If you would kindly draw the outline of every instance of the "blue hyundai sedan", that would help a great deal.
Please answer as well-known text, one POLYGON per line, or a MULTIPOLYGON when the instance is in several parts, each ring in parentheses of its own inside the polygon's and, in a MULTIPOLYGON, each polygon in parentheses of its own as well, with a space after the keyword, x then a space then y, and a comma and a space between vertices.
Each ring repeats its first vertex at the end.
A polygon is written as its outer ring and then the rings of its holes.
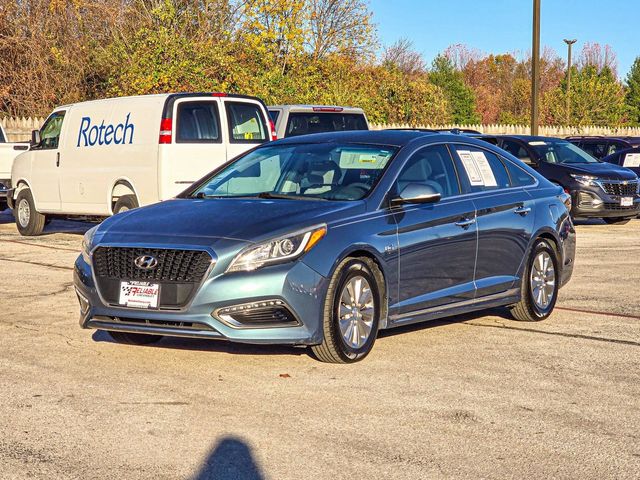
POLYGON ((554 308, 559 290, 571 277, 575 250, 575 231, 569 215, 570 199, 567 194, 508 153, 482 141, 450 133, 407 131, 367 131, 318 134, 282 140, 262 145, 209 174, 175 199, 115 215, 87 232, 73 273, 80 306, 82 327, 105 330, 117 341, 142 345, 157 341, 163 336, 211 338, 251 343, 307 345, 321 361, 343 363, 359 361, 371 351, 379 330, 492 307, 507 306, 516 320, 535 321, 547 318, 554 308))

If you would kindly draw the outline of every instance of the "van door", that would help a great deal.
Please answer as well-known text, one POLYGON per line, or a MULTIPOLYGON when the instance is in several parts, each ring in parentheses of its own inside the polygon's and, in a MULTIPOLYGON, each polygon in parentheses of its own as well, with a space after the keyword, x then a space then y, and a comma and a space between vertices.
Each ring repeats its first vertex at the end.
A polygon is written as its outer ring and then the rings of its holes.
POLYGON ((54 112, 48 117, 40 131, 41 141, 39 145, 32 148, 31 153, 31 165, 30 186, 39 212, 55 212, 61 210, 60 187, 60 169, 62 142, 64 140, 63 129, 66 110, 60 110, 54 112))
POLYGON ((161 164, 160 172, 161 200, 173 197, 185 189, 190 185, 227 161, 227 149, 224 141, 220 111, 221 105, 217 98, 205 97, 189 97, 175 101, 173 115, 175 121, 173 131, 174 138, 172 143, 161 145, 161 164))
POLYGON ((224 99, 226 127, 226 133, 228 140, 227 155, 227 159, 231 159, 247 151, 256 146, 269 140, 270 133, 267 124, 263 107, 257 102, 230 97, 232 98, 224 99))

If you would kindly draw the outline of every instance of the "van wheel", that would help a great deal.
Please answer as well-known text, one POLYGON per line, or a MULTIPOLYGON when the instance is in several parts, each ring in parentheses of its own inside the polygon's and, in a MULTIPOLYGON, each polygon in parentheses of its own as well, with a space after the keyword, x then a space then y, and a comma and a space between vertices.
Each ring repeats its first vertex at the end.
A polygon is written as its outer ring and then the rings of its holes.
POLYGON ((37 211, 34 202, 30 189, 26 188, 18 193, 15 204, 14 214, 17 228, 20 234, 24 236, 36 236, 41 234, 45 225, 46 217, 37 211))
POLYGON ((120 213, 130 210, 138 208, 139 206, 138 202, 135 195, 124 195, 117 200, 113 211, 114 215, 120 213))
POLYGON ((510 307, 511 315, 518 321, 540 321, 546 319, 552 312, 557 300, 560 278, 556 251, 545 240, 538 240, 531 252, 521 284, 521 301, 510 307))
POLYGON ((347 258, 338 266, 330 282, 324 306, 323 323, 323 343, 310 347, 318 360, 331 363, 351 363, 361 360, 369 354, 372 349, 377 336, 380 318, 383 313, 384 283, 383 275, 375 263, 367 258, 347 258))
POLYGON ((632 218, 624 217, 611 217, 609 218, 603 218, 603 219, 607 224, 622 225, 627 224, 631 219, 632 218))
POLYGON ((109 334, 116 342, 121 343, 136 345, 145 345, 155 343, 161 340, 163 337, 159 335, 139 334, 126 332, 112 331, 108 331, 109 334))

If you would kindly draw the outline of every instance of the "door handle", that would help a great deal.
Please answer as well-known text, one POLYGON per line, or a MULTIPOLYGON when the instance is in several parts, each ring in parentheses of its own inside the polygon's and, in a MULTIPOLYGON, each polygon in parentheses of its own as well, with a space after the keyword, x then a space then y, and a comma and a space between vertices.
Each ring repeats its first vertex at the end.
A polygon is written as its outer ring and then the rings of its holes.
POLYGON ((58 151, 56 154, 56 166, 59 167, 60 165, 60 154, 58 151))
POLYGON ((455 223, 455 225, 465 229, 472 225, 476 223, 476 219, 475 218, 471 219, 466 218, 455 223))
POLYGON ((514 214, 515 213, 522 216, 526 216, 527 214, 531 212, 531 208, 522 206, 520 206, 514 210, 514 214))

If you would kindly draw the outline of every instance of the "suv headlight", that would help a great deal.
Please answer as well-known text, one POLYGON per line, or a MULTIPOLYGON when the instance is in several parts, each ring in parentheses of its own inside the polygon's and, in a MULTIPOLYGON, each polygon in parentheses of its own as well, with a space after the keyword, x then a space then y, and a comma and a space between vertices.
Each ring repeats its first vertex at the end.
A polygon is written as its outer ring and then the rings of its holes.
POLYGON ((586 186, 591 186, 595 185, 595 181, 599 178, 594 176, 586 175, 574 174, 570 174, 570 176, 574 179, 580 184, 586 186))
POLYGON ((93 245, 93 240, 96 232, 99 226, 97 225, 90 229, 84 234, 82 242, 82 255, 85 262, 91 263, 91 252, 93 245))
POLYGON ((286 262, 296 259, 313 248, 326 234, 327 230, 326 225, 321 225, 306 230, 300 231, 259 244, 250 246, 238 254, 231 263, 226 272, 247 271, 251 271, 267 265, 286 262))

